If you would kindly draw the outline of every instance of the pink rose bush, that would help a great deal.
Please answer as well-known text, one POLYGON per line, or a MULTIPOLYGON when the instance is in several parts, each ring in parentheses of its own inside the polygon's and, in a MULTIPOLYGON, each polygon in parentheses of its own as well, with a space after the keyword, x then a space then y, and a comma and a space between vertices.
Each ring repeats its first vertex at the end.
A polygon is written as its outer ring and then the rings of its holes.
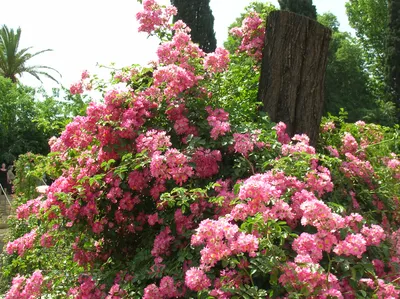
POLYGON ((81 75, 81 79, 79 82, 73 83, 70 87, 70 92, 72 95, 81 94, 86 90, 89 91, 92 89, 92 84, 90 79, 90 75, 87 70, 83 71, 81 75))
MULTIPOLYGON (((38 159, 36 170, 42 176, 44 171, 54 180, 45 193, 35 199, 31 192, 23 191, 15 201, 18 206, 3 260, 3 276, 10 284, 6 298, 164 298, 380 298, 399 298, 400 267, 399 160, 395 130, 365 123, 347 124, 340 118, 323 120, 318 147, 311 146, 306 135, 288 136, 285 123, 274 124, 258 113, 256 99, 244 98, 237 102, 244 110, 230 103, 238 90, 227 88, 237 82, 230 59, 237 57, 221 48, 207 55, 190 39, 190 30, 182 21, 170 26, 169 20, 176 10, 149 0, 143 1, 144 11, 137 14, 141 31, 157 35, 173 29, 175 34, 160 44, 157 51, 158 59, 151 67, 133 67, 114 73, 108 87, 92 82, 103 94, 103 101, 90 103, 85 115, 75 118, 58 138, 51 140, 49 157, 38 159)), ((252 13, 238 33, 243 37, 242 50, 259 59, 263 36, 261 20, 252 13)), ((251 88, 252 81, 240 80, 241 89, 251 88)), ((20 174, 26 170, 23 156, 17 166, 20 174)), ((81 80, 90 79, 85 73, 81 80)))
POLYGON ((30 278, 23 277, 18 275, 14 277, 12 282, 12 286, 5 296, 5 299, 10 299, 19 298, 24 299, 39 298, 41 294, 41 289, 43 285, 44 278, 40 270, 35 270, 30 278))
POLYGON ((265 20, 262 19, 260 15, 255 12, 253 12, 243 20, 241 27, 236 27, 231 29, 230 33, 235 36, 241 38, 241 44, 238 49, 238 51, 244 52, 249 56, 261 61, 265 35, 265 20))

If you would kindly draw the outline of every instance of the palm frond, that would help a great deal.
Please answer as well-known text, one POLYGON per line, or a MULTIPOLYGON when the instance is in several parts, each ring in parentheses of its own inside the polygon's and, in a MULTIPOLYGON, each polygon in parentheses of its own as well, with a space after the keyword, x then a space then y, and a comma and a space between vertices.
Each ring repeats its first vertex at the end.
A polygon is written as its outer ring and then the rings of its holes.
POLYGON ((35 69, 46 69, 51 70, 59 74, 60 76, 61 77, 62 77, 61 73, 60 73, 55 69, 51 67, 39 65, 35 65, 35 66, 28 67, 28 69, 34 68, 35 69))
POLYGON ((31 58, 35 57, 36 56, 45 52, 54 51, 51 49, 44 49, 46 50, 42 50, 33 54, 31 54, 31 58))
POLYGON ((14 82, 18 81, 16 75, 21 75, 26 72, 30 74, 40 81, 41 81, 39 75, 45 76, 53 80, 58 83, 58 82, 54 77, 39 69, 46 69, 54 71, 61 76, 59 72, 53 68, 45 66, 27 66, 27 63, 34 57, 45 52, 53 51, 51 49, 47 49, 39 51, 34 54, 28 52, 33 48, 30 47, 18 50, 21 34, 21 30, 19 27, 15 32, 13 29, 9 29, 5 24, 0 29, 0 73, 2 76, 10 78, 14 82))
MULTIPOLYGON (((52 70, 56 72, 61 76, 58 71, 50 67, 42 66, 30 66, 32 67, 26 68, 23 70, 25 71, 23 72, 28 73, 36 78, 37 78, 38 75, 42 75, 56 82, 56 83, 60 83, 55 78, 46 72, 39 69, 48 69, 52 70)), ((39 79, 39 81, 40 81, 42 82, 43 81, 39 79)))
MULTIPOLYGON (((26 71, 27 73, 33 76, 38 80, 41 82, 42 82, 42 81, 38 75, 38 73, 34 71, 26 71)), ((57 80, 56 82, 58 83, 57 80)))
MULTIPOLYGON (((37 74, 36 75, 35 77, 40 74, 41 75, 42 75, 56 82, 57 83, 59 83, 58 80, 57 80, 52 76, 46 72, 40 71, 37 71, 33 72, 30 72, 30 74, 33 75, 33 73, 37 74)), ((42 82, 40 79, 39 80, 42 82)))
POLYGON ((28 51, 33 47, 27 47, 29 48, 25 48, 23 49, 18 51, 17 55, 21 57, 22 56, 26 54, 30 54, 26 52, 28 51))

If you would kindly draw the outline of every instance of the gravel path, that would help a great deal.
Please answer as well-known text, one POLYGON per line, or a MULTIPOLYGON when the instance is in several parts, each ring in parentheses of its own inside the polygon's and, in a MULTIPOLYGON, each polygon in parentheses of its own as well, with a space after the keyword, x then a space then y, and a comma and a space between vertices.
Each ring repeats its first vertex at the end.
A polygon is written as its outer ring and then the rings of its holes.
POLYGON ((0 251, 1 253, 4 245, 4 238, 6 235, 8 231, 7 218, 10 213, 10 207, 4 195, 0 195, 0 251))

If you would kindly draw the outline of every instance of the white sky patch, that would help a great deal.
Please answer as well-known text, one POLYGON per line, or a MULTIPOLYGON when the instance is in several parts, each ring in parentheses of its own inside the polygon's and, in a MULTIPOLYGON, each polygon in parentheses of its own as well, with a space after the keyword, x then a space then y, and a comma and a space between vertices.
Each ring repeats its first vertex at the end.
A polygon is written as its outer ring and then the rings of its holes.
MULTIPOLYGON (((2 12, 0 21, 11 28, 21 27, 22 31, 20 48, 32 46, 31 52, 50 48, 54 50, 40 55, 32 59, 31 65, 43 65, 52 67, 58 70, 62 75, 60 82, 66 87, 79 80, 81 72, 86 69, 91 73, 96 73, 106 77, 108 70, 100 71, 96 65, 100 64, 107 65, 113 62, 119 67, 135 64, 144 65, 156 58, 155 52, 159 41, 154 38, 148 39, 145 33, 137 33, 138 24, 136 20, 136 14, 142 7, 136 0, 118 0, 112 1, 100 0, 71 0, 67 1, 41 0, 14 0, 2 2, 1 7, 2 12)), ((218 45, 222 45, 227 36, 227 28, 240 14, 252 0, 211 0, 211 6, 215 19, 214 27, 216 34, 218 45)), ((350 31, 345 10, 345 0, 313 0, 319 14, 330 11, 338 17, 342 30, 350 31)), ((27 74, 20 79, 25 84, 37 87, 41 85, 36 79, 27 74)), ((42 78, 46 89, 59 86, 51 80, 42 78)), ((276 0, 270 2, 279 7, 276 0)), ((165 0, 161 0, 165 4, 169 2, 165 0)))

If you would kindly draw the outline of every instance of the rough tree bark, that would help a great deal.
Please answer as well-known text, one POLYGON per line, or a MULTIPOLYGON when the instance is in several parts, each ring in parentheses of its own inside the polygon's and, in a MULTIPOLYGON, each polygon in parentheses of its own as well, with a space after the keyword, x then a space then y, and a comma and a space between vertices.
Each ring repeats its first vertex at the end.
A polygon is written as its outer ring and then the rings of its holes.
POLYGON ((289 136, 304 133, 309 136, 311 145, 316 145, 318 137, 320 123, 323 109, 325 72, 327 63, 329 42, 331 37, 331 31, 314 20, 286 11, 275 11, 268 15, 261 74, 258 95, 258 99, 264 103, 263 110, 268 113, 272 121, 277 122, 281 121, 286 123, 289 136))

